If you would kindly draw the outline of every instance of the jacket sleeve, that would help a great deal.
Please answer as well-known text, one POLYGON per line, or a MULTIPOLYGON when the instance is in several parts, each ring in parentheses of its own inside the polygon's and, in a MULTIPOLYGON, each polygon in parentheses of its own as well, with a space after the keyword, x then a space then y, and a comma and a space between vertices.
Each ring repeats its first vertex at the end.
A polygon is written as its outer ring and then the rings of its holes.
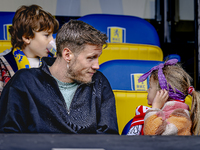
POLYGON ((97 133, 102 134, 100 133, 107 134, 119 134, 118 131, 118 126, 117 121, 116 110, 115 99, 114 94, 108 81, 104 75, 102 78, 102 80, 99 84, 99 89, 100 87, 102 91, 101 96, 101 104, 99 104, 100 108, 98 109, 101 110, 97 113, 98 121, 97 133))
POLYGON ((191 123, 189 115, 189 111, 185 109, 180 108, 172 110, 171 112, 169 108, 169 111, 161 109, 157 109, 153 108, 147 111, 144 119, 144 134, 147 135, 191 135, 190 128, 191 130, 191 123))
POLYGON ((27 94, 22 90, 20 90, 23 85, 21 79, 18 79, 18 76, 14 76, 7 84, 3 90, 0 101, 0 132, 11 132, 9 133, 17 132, 26 132, 26 124, 28 120, 26 119, 28 114, 27 109, 28 111, 28 104, 26 100, 27 100, 27 94))

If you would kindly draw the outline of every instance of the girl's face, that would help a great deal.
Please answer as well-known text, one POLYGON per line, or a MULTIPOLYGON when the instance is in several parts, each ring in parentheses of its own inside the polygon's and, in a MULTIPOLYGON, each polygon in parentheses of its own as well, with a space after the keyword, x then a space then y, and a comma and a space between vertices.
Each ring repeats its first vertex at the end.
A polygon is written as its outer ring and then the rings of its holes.
POLYGON ((148 101, 148 105, 152 105, 154 99, 158 90, 157 83, 153 78, 151 75, 149 82, 150 87, 149 88, 147 91, 148 93, 147 99, 148 101))

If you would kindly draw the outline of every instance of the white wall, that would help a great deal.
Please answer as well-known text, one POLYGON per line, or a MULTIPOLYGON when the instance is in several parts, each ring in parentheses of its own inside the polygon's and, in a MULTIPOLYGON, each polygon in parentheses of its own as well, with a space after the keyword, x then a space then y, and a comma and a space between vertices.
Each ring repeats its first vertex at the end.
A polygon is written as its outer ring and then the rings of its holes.
POLYGON ((26 5, 37 4, 41 6, 52 14, 54 15, 67 16, 81 16, 94 13, 101 13, 129 15, 137 16, 143 18, 150 18, 148 19, 154 18, 155 14, 155 0, 0 0, 0 11, 9 11, 13 12, 22 5, 26 5))
POLYGON ((56 9, 57 0, 0 0, 0 11, 3 11, 14 12, 22 5, 28 5, 35 4, 39 5, 43 7, 43 9, 48 11, 54 15, 55 15, 56 9))
POLYGON ((179 10, 180 20, 194 20, 194 0, 179 0, 179 10))
MULTIPOLYGON (((114 14, 129 15, 136 16, 147 19, 153 19, 155 16, 155 0, 0 0, 0 11, 9 11, 14 12, 22 5, 26 5, 37 4, 43 7, 43 9, 50 12, 51 14, 59 16, 81 16, 94 13, 101 13, 114 14)), ((192 0, 179 0, 179 6, 180 20, 194 20, 194 1, 192 0)))

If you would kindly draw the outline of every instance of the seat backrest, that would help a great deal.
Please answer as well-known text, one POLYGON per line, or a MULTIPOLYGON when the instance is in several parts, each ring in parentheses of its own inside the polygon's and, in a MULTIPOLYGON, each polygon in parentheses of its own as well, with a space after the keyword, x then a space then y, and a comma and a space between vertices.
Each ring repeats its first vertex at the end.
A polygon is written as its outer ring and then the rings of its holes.
POLYGON ((106 76, 110 83, 113 90, 117 90, 134 91, 146 91, 148 87, 148 80, 141 83, 137 83, 139 82, 137 81, 141 74, 142 74, 148 71, 153 67, 159 64, 162 61, 155 61, 137 60, 110 60, 112 61, 108 61, 100 65, 100 67, 99 71, 100 71, 106 76))
POLYGON ((12 24, 12 21, 15 14, 15 12, 0 12, 0 53, 4 52, 6 50, 11 48, 12 47, 11 44, 11 37, 9 32, 9 28, 12 24))
POLYGON ((11 37, 8 31, 10 26, 12 25, 12 21, 15 14, 15 12, 0 12, 0 40, 10 40, 11 38, 11 37))
POLYGON ((152 45, 139 44, 117 43, 108 43, 108 45, 106 49, 103 49, 103 53, 102 54, 99 58, 99 64, 101 64, 107 61, 118 59, 126 59, 133 60, 131 59, 138 60, 147 60, 162 61, 163 59, 163 53, 160 47, 152 45))
POLYGON ((149 22, 144 19, 138 17, 132 16, 121 15, 101 14, 91 14, 79 18, 78 20, 81 20, 91 25, 102 32, 107 34, 108 38, 108 43, 126 43, 139 44, 152 45, 160 47, 160 44, 158 35, 155 29, 149 22))
POLYGON ((11 42, 10 40, 0 40, 0 53, 4 52, 6 49, 10 49, 12 47, 11 42))

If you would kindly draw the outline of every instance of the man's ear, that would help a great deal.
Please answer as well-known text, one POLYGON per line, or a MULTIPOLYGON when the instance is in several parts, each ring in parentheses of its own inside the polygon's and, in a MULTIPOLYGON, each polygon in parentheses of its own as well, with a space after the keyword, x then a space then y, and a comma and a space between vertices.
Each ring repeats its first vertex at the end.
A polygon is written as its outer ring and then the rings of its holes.
POLYGON ((22 39, 24 42, 24 43, 28 45, 29 44, 30 44, 31 39, 30 38, 23 35, 22 38, 22 39))
POLYGON ((65 47, 62 52, 62 56, 63 58, 66 62, 70 62, 71 61, 73 57, 73 53, 72 52, 69 48, 65 47))

